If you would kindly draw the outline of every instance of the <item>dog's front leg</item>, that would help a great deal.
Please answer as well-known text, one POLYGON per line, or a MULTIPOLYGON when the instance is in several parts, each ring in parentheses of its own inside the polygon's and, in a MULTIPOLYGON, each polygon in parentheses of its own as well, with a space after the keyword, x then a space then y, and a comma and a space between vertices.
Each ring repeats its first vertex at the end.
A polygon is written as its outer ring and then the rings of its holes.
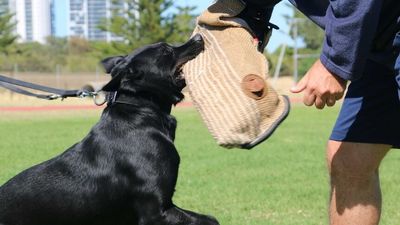
POLYGON ((136 215, 138 215, 138 225, 220 225, 215 218, 209 216, 203 215, 176 207, 170 200, 172 196, 168 196, 166 199, 166 195, 158 195, 154 193, 142 193, 140 199, 136 199, 135 207, 136 215))
POLYGON ((153 211, 155 213, 151 215, 151 211, 147 211, 146 215, 142 215, 139 221, 139 225, 219 225, 218 221, 214 218, 209 216, 199 214, 189 211, 181 209, 177 207, 173 207, 160 213, 153 211))
POLYGON ((186 210, 182 209, 178 207, 174 206, 166 211, 165 214, 165 224, 168 225, 219 225, 219 222, 214 218, 210 216, 200 214, 186 210))

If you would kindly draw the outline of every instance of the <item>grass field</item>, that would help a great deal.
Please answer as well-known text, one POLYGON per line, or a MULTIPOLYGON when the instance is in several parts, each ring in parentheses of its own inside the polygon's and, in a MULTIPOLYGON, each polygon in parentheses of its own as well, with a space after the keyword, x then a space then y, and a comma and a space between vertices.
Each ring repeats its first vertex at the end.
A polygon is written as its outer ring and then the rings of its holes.
MULTIPOLYGON (((287 120, 267 142, 251 151, 222 149, 216 145, 197 114, 193 109, 181 108, 174 111, 179 123, 176 144, 181 156, 181 163, 179 179, 174 200, 179 206, 212 215, 218 218, 222 225, 310 225, 327 224, 326 207, 328 200, 328 181, 325 164, 324 147, 339 108, 328 109, 321 112, 303 107, 296 106, 287 120)), ((58 154, 71 145, 83 138, 93 124, 97 122, 100 111, 75 111, 74 112, 50 113, 41 112, 29 113, 0 113, 0 184, 5 182, 21 170, 58 154)), ((399 225, 400 213, 400 198, 398 194, 400 181, 399 169, 400 155, 397 151, 392 151, 384 161, 381 171, 382 188, 384 193, 384 200, 382 225, 399 225)))

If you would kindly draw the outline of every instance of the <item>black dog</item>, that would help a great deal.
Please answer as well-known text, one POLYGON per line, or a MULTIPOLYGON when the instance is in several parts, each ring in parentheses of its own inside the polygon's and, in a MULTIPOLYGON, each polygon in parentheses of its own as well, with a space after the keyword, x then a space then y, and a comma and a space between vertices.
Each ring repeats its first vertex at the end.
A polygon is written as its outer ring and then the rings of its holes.
POLYGON ((164 43, 160 43, 144 47, 127 56, 107 58, 103 61, 106 71, 112 75, 112 79, 102 90, 117 93, 105 109, 100 120, 85 138, 62 154, 48 161, 33 167, 21 173, 0 187, 0 225, 149 225, 217 225, 218 223, 214 218, 181 209, 173 204, 172 199, 177 179, 180 158, 174 146, 176 119, 170 115, 171 107, 183 99, 181 91, 185 84, 180 73, 180 66, 197 56, 203 50, 204 42, 200 36, 195 36, 181 47, 173 47, 164 43))

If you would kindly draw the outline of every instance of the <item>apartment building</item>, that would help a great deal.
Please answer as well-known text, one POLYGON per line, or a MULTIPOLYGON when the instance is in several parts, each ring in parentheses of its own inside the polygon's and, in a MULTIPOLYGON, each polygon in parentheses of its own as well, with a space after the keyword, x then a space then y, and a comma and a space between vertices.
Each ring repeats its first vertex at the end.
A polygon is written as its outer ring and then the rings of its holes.
POLYGON ((8 11, 14 14, 14 19, 16 23, 16 28, 15 32, 19 35, 19 42, 36 41, 41 43, 45 43, 47 37, 53 35, 53 25, 52 27, 53 19, 52 14, 53 0, 0 0, 0 11, 8 11))
POLYGON ((103 21, 111 17, 111 9, 128 7, 124 0, 34 0, 0 0, 0 12, 4 11, 8 11, 15 14, 14 19, 17 23, 15 32, 18 34, 20 42, 30 42, 34 41, 42 43, 45 43, 47 37, 57 35, 56 32, 61 30, 64 36, 75 36, 85 38, 89 40, 104 40, 106 41, 119 40, 120 38, 113 35, 111 33, 100 30, 98 26, 103 21), (56 22, 56 20, 62 22, 56 22))
POLYGON ((126 3, 122 0, 118 1, 106 0, 69 0, 69 36, 77 36, 85 38, 91 40, 104 40, 109 41, 119 39, 108 32, 100 30, 98 27, 100 23, 111 16, 111 9, 115 7, 127 7, 126 3))

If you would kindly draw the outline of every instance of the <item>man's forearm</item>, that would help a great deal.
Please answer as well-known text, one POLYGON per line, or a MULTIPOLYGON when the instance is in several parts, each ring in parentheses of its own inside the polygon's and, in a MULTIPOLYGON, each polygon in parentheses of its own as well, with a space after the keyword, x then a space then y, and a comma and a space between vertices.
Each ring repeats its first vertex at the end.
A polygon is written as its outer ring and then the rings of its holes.
POLYGON ((364 0, 332 1, 327 11, 325 30, 326 37, 324 43, 321 58, 322 63, 332 72, 347 80, 356 80, 361 77, 372 47, 372 43, 377 29, 381 8, 382 0, 364 0))
POLYGON ((347 80, 357 80, 361 75, 372 46, 372 42, 377 29, 381 8, 382 0, 348 0, 344 1, 332 0, 288 0, 308 17, 325 30, 325 38, 321 58, 321 62, 333 73, 347 80))

